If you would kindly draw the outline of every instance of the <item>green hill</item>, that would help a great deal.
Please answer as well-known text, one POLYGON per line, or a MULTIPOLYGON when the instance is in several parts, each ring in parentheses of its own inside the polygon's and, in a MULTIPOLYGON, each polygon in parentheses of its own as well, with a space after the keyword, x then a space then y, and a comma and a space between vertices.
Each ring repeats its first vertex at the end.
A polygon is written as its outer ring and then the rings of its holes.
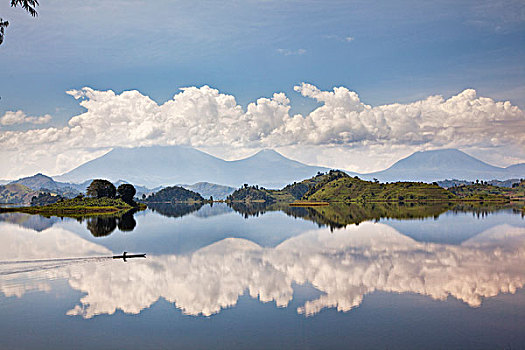
POLYGON ((184 188, 179 186, 170 186, 172 187, 167 187, 157 192, 152 194, 143 200, 146 202, 151 203, 165 203, 169 202, 173 203, 190 202, 201 202, 205 200, 200 194, 190 190, 184 188))
POLYGON ((261 187, 256 186, 250 186, 246 185, 236 190, 230 195, 227 198, 228 201, 249 202, 274 202, 278 200, 274 194, 276 191, 266 189, 261 187))
POLYGON ((287 186, 280 190, 269 190, 255 186, 245 186, 235 191, 227 200, 238 201, 293 202, 298 200, 312 202, 394 202, 403 201, 408 202, 431 201, 447 201, 456 198, 453 194, 437 185, 418 182, 408 182, 384 183, 365 181, 355 177, 351 177, 342 171, 332 170, 331 171, 287 186))
POLYGON ((11 204, 30 204, 32 197, 38 195, 38 191, 35 191, 28 187, 20 184, 8 184, 6 185, 0 186, 0 203, 11 204))
POLYGON ((430 184, 419 182, 406 182, 384 183, 365 181, 355 177, 351 177, 340 171, 331 171, 328 177, 314 186, 303 196, 302 200, 311 201, 350 202, 385 202, 404 201, 408 202, 429 201, 445 201, 454 199, 455 195, 435 184, 430 184))
MULTIPOLYGON (((305 194, 320 183, 326 182, 329 178, 333 177, 333 171, 327 174, 319 173, 314 177, 301 181, 290 184, 280 190, 269 190, 262 187, 245 185, 235 191, 229 196, 228 195, 227 200, 232 201, 257 202, 291 202, 302 199, 305 194)), ((344 172, 336 172, 347 176, 344 172)))
POLYGON ((81 193, 78 189, 74 188, 74 185, 65 183, 59 182, 54 181, 51 177, 39 173, 29 177, 21 178, 15 181, 13 181, 9 184, 18 184, 26 186, 31 189, 35 191, 40 191, 49 192, 52 194, 56 194, 68 198, 72 198, 76 196, 81 193))
POLYGON ((21 178, 10 183, 15 184, 20 184, 28 187, 34 190, 39 190, 43 188, 50 190, 55 190, 58 188, 58 184, 50 177, 40 173, 39 173, 32 176, 28 177, 21 178))

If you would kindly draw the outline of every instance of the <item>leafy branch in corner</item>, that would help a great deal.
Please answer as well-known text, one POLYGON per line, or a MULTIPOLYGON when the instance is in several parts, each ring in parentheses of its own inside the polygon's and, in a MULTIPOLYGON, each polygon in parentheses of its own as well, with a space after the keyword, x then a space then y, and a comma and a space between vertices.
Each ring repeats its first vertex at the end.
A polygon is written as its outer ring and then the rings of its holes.
MULTIPOLYGON (((38 0, 11 0, 11 7, 15 7, 19 6, 21 7, 28 12, 31 16, 36 17, 38 14, 36 10, 36 7, 40 5, 39 4, 38 0)), ((0 46, 2 43, 4 38, 5 30, 9 25, 9 21, 4 21, 1 17, 0 20, 0 46)))
POLYGON ((2 17, 1 19, 0 17, 0 45, 1 45, 3 41, 5 28, 8 27, 9 23, 8 21, 3 21, 2 17))

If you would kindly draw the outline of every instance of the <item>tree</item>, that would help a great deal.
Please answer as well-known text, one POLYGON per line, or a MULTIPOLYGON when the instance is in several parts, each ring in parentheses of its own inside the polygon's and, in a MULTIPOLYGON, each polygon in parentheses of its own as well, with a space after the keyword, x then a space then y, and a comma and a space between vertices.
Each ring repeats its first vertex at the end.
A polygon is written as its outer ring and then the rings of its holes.
POLYGON ((99 198, 105 197, 110 198, 115 198, 116 193, 116 189, 114 185, 110 182, 106 180, 100 179, 94 179, 88 187, 86 192, 88 196, 99 198))
MULTIPOLYGON (((38 15, 38 14, 35 8, 39 5, 39 4, 38 0, 11 0, 11 7, 16 7, 19 5, 25 10, 32 16, 34 17, 38 15)), ((5 28, 9 27, 9 22, 5 20, 4 22, 2 18, 0 18, 0 46, 2 43, 4 38, 4 34, 5 28)))
POLYGON ((121 184, 117 189, 117 191, 123 201, 129 204, 134 204, 134 203, 133 199, 136 193, 136 190, 133 185, 129 184, 121 184))

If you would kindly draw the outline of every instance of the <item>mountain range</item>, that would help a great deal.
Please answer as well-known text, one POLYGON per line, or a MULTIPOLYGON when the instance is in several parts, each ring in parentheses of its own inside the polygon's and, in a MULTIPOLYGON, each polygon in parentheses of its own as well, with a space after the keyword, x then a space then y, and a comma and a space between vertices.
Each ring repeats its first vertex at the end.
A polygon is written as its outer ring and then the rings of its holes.
POLYGON ((266 187, 274 188, 281 187, 291 182, 311 177, 317 173, 329 170, 328 168, 308 165, 289 159, 272 150, 263 150, 250 157, 234 161, 227 161, 192 148, 179 146, 154 146, 152 147, 124 148, 117 148, 102 156, 86 163, 60 176, 54 178, 59 181, 80 182, 95 178, 104 178, 113 181, 124 179, 134 184, 138 184, 150 187, 201 182, 207 182, 229 186, 238 187, 245 183, 256 184, 266 187))
POLYGON ((56 181, 52 178, 41 173, 28 177, 21 178, 17 180, 10 182, 10 184, 18 184, 26 186, 36 191, 41 190, 47 190, 55 192, 62 194, 65 192, 70 192, 73 196, 80 193, 84 191, 88 184, 85 187, 84 184, 79 184, 67 183, 56 181))
POLYGON ((525 163, 517 164, 504 168, 498 167, 488 164, 457 149, 442 149, 444 150, 423 151, 414 153, 408 157, 400 160, 387 169, 373 173, 363 174, 361 177, 369 180, 375 178, 382 182, 403 181, 417 181, 430 182, 448 179, 457 179, 470 181, 481 180, 504 180, 512 178, 520 178, 525 177, 525 163))
MULTIPOLYGON (((18 189, 27 187, 33 191, 50 191, 64 197, 71 198, 81 193, 85 192, 87 188, 93 179, 88 180, 80 183, 68 183, 55 181, 52 177, 39 173, 32 176, 18 179, 7 183, 11 185, 22 185, 23 187, 4 186, 0 185, 1 188, 18 189)), ((224 199, 237 188, 214 184, 206 182, 200 182, 191 185, 181 184, 179 186, 198 193, 207 198, 211 196, 217 199, 224 199)), ((164 186, 158 186, 154 188, 149 188, 138 185, 134 185, 137 192, 137 198, 143 194, 147 195, 161 190, 164 186)), ((117 187, 122 184, 130 183, 127 181, 119 180, 112 183, 117 187)))
MULTIPOLYGON (((263 150, 250 157, 234 161, 227 161, 192 148, 179 146, 153 146, 155 147, 116 148, 103 156, 88 162, 54 179, 69 182, 80 182, 99 177, 107 178, 112 181, 123 179, 132 183, 151 187, 200 182, 206 182, 235 187, 239 187, 245 183, 256 184, 269 188, 280 188, 290 183, 308 178, 319 172, 325 172, 330 169, 324 167, 307 165, 288 158, 273 150, 263 150)), ((502 180, 525 177, 525 163, 518 164, 503 168, 488 164, 457 149, 438 150, 417 152, 397 162, 387 169, 372 173, 362 174, 346 171, 350 175, 370 180, 375 178, 382 182, 401 181, 417 181, 430 182, 448 179, 458 179, 470 181, 481 180, 502 180)))
MULTIPOLYGON (((218 199, 224 198, 235 189, 246 183, 255 184, 269 188, 281 188, 288 184, 311 177, 319 172, 327 172, 328 168, 308 165, 287 158, 273 150, 263 150, 250 157, 235 161, 226 161, 192 148, 178 146, 126 148, 117 148, 103 156, 88 162, 64 174, 53 178, 40 174, 10 182, 23 185, 35 190, 46 189, 71 196, 78 192, 83 192, 93 178, 105 178, 117 185, 128 182, 134 184, 139 196, 143 193, 148 194, 165 186, 178 185, 197 192, 207 198, 211 195, 218 199)), ((362 174, 346 171, 349 175, 368 180, 377 179, 382 182, 403 181, 417 181, 430 182, 451 179, 470 181, 481 180, 487 181, 525 178, 525 162, 504 168, 493 166, 456 149, 441 150, 417 152, 397 162, 389 168, 377 172, 362 174)))

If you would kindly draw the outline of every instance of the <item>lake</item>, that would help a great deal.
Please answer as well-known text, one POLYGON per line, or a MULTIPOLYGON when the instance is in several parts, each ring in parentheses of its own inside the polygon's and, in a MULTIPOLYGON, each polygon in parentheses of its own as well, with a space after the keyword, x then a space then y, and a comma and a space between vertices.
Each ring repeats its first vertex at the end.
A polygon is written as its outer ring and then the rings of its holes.
POLYGON ((525 349, 525 217, 520 209, 504 206, 436 204, 427 206, 403 204, 334 205, 312 208, 291 208, 285 205, 216 204, 210 205, 157 204, 144 211, 117 217, 86 218, 81 220, 10 213, 0 214, 0 349, 7 349, 288 349, 525 349), (124 252, 148 254, 146 259, 112 259, 124 252))

